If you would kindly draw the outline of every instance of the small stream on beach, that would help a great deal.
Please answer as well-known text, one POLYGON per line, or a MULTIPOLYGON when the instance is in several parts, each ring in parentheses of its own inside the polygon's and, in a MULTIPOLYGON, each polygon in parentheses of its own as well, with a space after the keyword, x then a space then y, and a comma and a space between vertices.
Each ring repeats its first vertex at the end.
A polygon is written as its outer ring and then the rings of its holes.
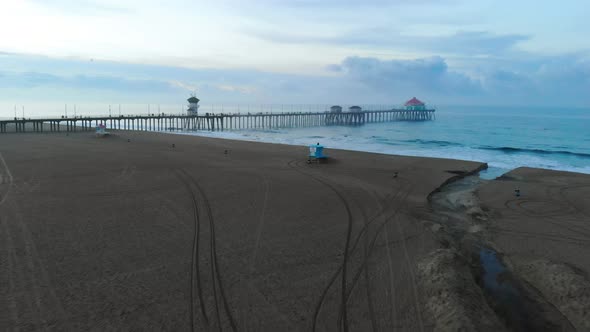
POLYGON ((531 318, 527 309, 524 297, 515 281, 509 277, 510 273, 505 265, 501 260, 497 252, 493 249, 482 247, 479 251, 479 263, 481 267, 480 280, 480 285, 484 290, 489 300, 491 300, 493 309, 506 320, 513 330, 520 331, 537 331, 529 319, 531 318))
POLYGON ((445 186, 431 197, 431 205, 434 211, 441 219, 444 231, 444 242, 461 253, 465 257, 470 257, 471 272, 476 283, 480 288, 489 306, 509 331, 564 331, 574 330, 572 325, 567 320, 556 308, 539 296, 539 292, 512 272, 503 260, 503 255, 495 249, 486 230, 490 218, 489 213, 480 207, 475 191, 478 187, 486 182, 484 176, 474 175, 460 179, 445 186))

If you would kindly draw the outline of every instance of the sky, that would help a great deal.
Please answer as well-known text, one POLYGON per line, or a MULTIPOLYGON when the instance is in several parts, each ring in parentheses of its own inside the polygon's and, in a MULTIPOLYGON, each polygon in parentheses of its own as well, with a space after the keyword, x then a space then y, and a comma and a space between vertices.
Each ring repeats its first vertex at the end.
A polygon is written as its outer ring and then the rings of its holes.
POLYGON ((154 1, 76 0, 0 0, 0 108, 13 105, 81 103, 182 104, 191 93, 196 93, 203 103, 399 104, 414 96, 431 104, 501 106, 547 106, 590 107, 590 22, 587 18, 590 8, 588 0, 537 1, 477 0, 367 0, 363 1, 341 0, 226 0, 208 1, 180 0, 154 1))

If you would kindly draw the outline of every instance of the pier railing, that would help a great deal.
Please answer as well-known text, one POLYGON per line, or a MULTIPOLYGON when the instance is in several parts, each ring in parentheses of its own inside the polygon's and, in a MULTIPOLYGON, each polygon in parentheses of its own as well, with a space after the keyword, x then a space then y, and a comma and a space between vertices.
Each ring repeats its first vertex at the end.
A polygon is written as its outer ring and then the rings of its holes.
POLYGON ((287 112, 271 113, 267 112, 227 113, 206 113, 197 116, 182 114, 167 114, 163 113, 142 115, 92 116, 61 117, 57 118, 17 118, 5 120, 0 120, 0 133, 17 132, 60 132, 91 131, 101 123, 106 125, 108 130, 170 131, 187 131, 204 130, 208 131, 225 130, 269 129, 340 125, 361 125, 367 123, 398 121, 429 121, 435 118, 435 109, 421 110, 391 109, 389 110, 369 110, 357 112, 287 112))

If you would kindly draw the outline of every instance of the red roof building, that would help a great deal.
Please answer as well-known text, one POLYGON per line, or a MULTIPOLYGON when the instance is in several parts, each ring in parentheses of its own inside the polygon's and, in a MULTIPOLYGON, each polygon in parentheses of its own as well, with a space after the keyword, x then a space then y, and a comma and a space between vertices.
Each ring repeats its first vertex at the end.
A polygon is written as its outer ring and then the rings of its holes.
POLYGON ((413 99, 408 100, 405 104, 405 106, 418 106, 425 105, 425 103, 424 103, 416 98, 416 97, 411 98, 413 99))
POLYGON ((407 110, 425 110, 426 107, 424 102, 423 102, 419 100, 415 97, 413 97, 413 98, 407 101, 404 105, 405 106, 407 110))

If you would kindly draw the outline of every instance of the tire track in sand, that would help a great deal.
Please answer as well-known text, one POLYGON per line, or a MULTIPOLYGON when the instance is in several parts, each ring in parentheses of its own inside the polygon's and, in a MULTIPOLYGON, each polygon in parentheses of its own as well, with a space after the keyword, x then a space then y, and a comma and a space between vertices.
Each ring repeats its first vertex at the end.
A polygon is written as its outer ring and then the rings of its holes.
POLYGON ((189 308, 190 312, 189 315, 190 317, 191 331, 194 331, 195 320, 194 317, 194 293, 195 291, 194 286, 196 280, 196 289, 201 309, 201 314, 206 324, 209 325, 209 319, 206 312, 202 291, 202 286, 200 277, 199 256, 200 225, 199 212, 196 196, 189 183, 183 179, 181 171, 177 171, 176 175, 185 187, 191 197, 193 208, 194 228, 192 244, 191 264, 190 281, 190 301, 189 308))
MULTIPOLYGON (((31 263, 29 259, 25 259, 27 264, 22 264, 17 257, 17 248, 14 242, 18 240, 18 235, 10 230, 10 226, 5 218, 0 218, 0 222, 3 227, 5 237, 4 241, 6 245, 6 258, 1 261, 6 261, 6 265, 8 269, 6 274, 10 293, 5 299, 9 301, 8 305, 14 324, 19 324, 19 307, 15 292, 17 292, 18 284, 26 281, 32 271, 27 274, 23 272, 24 267, 30 267, 31 263)), ((31 315, 28 324, 33 325, 36 329, 40 329, 42 322, 40 303, 40 296, 38 292, 38 288, 33 285, 28 292, 22 292, 22 296, 27 298, 26 306, 31 315)), ((0 175, 2 178, 0 184, 4 184, 4 178, 8 179, 8 186, 5 192, 0 199, 0 207, 4 204, 14 185, 14 179, 2 154, 0 152, 0 162, 1 160, 4 175, 0 175)), ((27 254, 26 258, 30 258, 27 254)), ((25 248, 27 243, 25 241, 25 248)))
MULTIPOLYGON (((392 220, 396 220, 396 218, 401 210, 405 202, 405 199, 409 196, 410 192, 407 192, 401 196, 401 202, 398 208, 394 210, 393 214, 388 216, 385 221, 378 226, 373 237, 368 245, 367 252, 364 257, 358 270, 354 275, 346 297, 346 303, 349 300, 360 278, 363 271, 367 271, 368 260, 376 245, 376 242, 380 234, 382 229, 386 229, 386 225, 392 220)), ((398 242, 403 242, 412 237, 408 237, 407 238, 403 238, 398 242)), ((393 287, 393 279, 390 287, 393 287)), ((368 237, 368 230, 365 235, 368 237)), ((338 318, 341 319, 341 314, 338 318)))
POLYGON ((571 190, 586 188, 590 187, 590 184, 576 184, 574 185, 558 185, 548 186, 545 191, 547 196, 551 200, 558 201, 567 205, 571 208, 571 212, 575 212, 586 216, 590 216, 590 214, 583 208, 577 205, 575 202, 568 198, 567 192, 571 190))
MULTIPOLYGON (((318 317, 325 299, 329 291, 339 274, 345 270, 346 266, 345 262, 343 262, 331 277, 326 287, 325 287, 315 308, 312 323, 312 331, 316 331, 318 317)), ((348 249, 347 258, 351 254, 355 252, 358 245, 365 232, 368 234, 368 228, 377 219, 385 214, 387 209, 386 207, 379 210, 370 220, 366 221, 356 237, 352 246, 348 249)), ((288 166, 302 175, 310 177, 323 184, 326 182, 320 180, 315 176, 303 171, 299 169, 301 162, 294 160, 288 162, 288 166)), ((341 298, 342 302, 339 312, 339 329, 341 329, 340 322, 342 322, 345 316, 346 303, 348 298, 346 287, 343 287, 344 292, 341 298)), ((400 196, 404 196, 403 193, 402 187, 399 187, 398 190, 392 192, 385 197, 385 200, 391 199, 396 200, 400 196)), ((379 229, 393 216, 397 214, 400 208, 399 208, 394 211, 392 215, 386 217, 386 222, 381 225, 379 229)), ((367 264, 362 264, 360 271, 362 271, 362 268, 367 264)), ((345 320, 344 324, 348 324, 345 320)), ((367 258, 365 258, 365 263, 367 258)))
POLYGON ((410 276, 412 285, 412 289, 414 297, 416 308, 416 313, 420 331, 424 331, 424 324, 422 316, 419 305, 420 302, 418 292, 416 278, 413 267, 416 266, 415 260, 411 260, 409 254, 406 243, 406 236, 404 233, 403 228, 400 224, 399 220, 396 220, 397 227, 403 241, 401 241, 404 252, 405 259, 408 267, 408 272, 410 276))
POLYGON ((5 184, 7 185, 7 189, 4 193, 0 192, 0 206, 4 203, 8 196, 12 188, 14 180, 9 168, 8 167, 2 154, 0 152, 0 160, 2 163, 2 167, 4 171, 4 172, 0 173, 0 185, 5 184), (7 174, 5 175, 1 174, 3 173, 7 174), (7 181, 4 181, 6 177, 7 181))
MULTIPOLYGON (((364 273, 365 283, 365 291, 367 299, 368 304, 369 314, 371 322, 372 331, 377 331, 377 322, 374 309, 373 302, 373 298, 371 292, 369 271, 368 264, 365 264, 363 269, 364 273)), ((365 232, 364 241, 364 253, 365 259, 368 263, 369 253, 369 236, 368 232, 365 232)), ((364 221, 367 226, 368 218, 366 213, 363 209, 359 207, 364 221)))
POLYGON ((219 330, 221 330, 221 320, 218 308, 217 295, 217 287, 219 287, 219 291, 222 302, 231 327, 233 331, 238 331, 226 297, 218 264, 218 260, 216 248, 216 244, 215 225, 211 205, 204 191, 198 182, 186 170, 182 169, 180 170, 197 190, 200 197, 202 199, 209 222, 210 230, 210 248, 211 270, 216 309, 216 313, 219 325, 218 326, 219 330))
MULTIPOLYGON (((342 192, 326 181, 318 177, 302 171, 292 165, 298 161, 294 160, 288 163, 288 166, 299 173, 312 178, 313 179, 327 187, 336 194, 346 210, 347 218, 347 226, 345 246, 343 252, 341 287, 341 300, 340 309, 343 314, 343 322, 342 327, 345 332, 349 331, 348 330, 347 313, 345 301, 346 291, 346 280, 348 256, 351 236, 352 234, 352 222, 353 222, 351 209, 349 204, 342 192)), ((314 317, 314 331, 315 329, 316 317, 314 317)), ((338 329, 340 330, 340 320, 338 329)))
MULTIPOLYGON (((420 331, 424 331, 424 323, 420 311, 418 293, 415 276, 412 267, 413 260, 410 259, 408 250, 406 244, 406 240, 415 236, 410 236, 406 237, 400 224, 396 217, 402 208, 406 198, 410 195, 410 191, 403 191, 408 188, 401 187, 391 195, 394 200, 401 198, 402 203, 392 212, 378 228, 369 249, 370 253, 373 249, 377 238, 381 229, 393 218, 396 223, 398 230, 401 236, 401 241, 404 253, 404 257, 408 266, 410 279, 412 286, 413 295, 416 307, 417 320, 420 331)), ((345 269, 345 265, 343 263, 333 276, 328 285, 324 290, 314 313, 312 330, 316 331, 317 319, 323 302, 331 286, 339 273, 345 269)), ((339 321, 345 320, 346 314, 345 308, 352 289, 358 280, 363 269, 366 265, 368 256, 366 256, 352 283, 351 288, 347 294, 346 292, 342 298, 343 302, 341 309, 339 321)), ((388 208, 384 208, 375 215, 372 219, 367 222, 359 232, 353 245, 349 255, 355 250, 364 232, 368 232, 368 228, 370 224, 385 213, 388 208)), ((300 162, 293 160, 288 163, 288 166, 302 174, 312 177, 322 183, 324 182, 312 175, 297 169, 294 165, 299 166, 300 162)))
MULTIPOLYGON (((253 287, 251 283, 251 277, 254 272, 254 268, 256 261, 260 244, 260 240, 262 235, 262 230, 264 226, 266 212, 270 194, 270 183, 267 177, 260 177, 264 185, 264 197, 259 219, 256 231, 256 238, 254 246, 249 263, 247 269, 248 273, 247 282, 247 286, 245 290, 246 296, 242 296, 242 298, 245 298, 248 306, 250 303, 248 294, 248 290, 252 289, 253 287)), ((244 315, 242 315, 242 325, 245 327, 249 326, 246 323, 246 319, 244 315)), ((243 302, 242 300, 242 307, 246 307, 243 302)))
POLYGON ((509 209, 519 214, 535 218, 544 223, 548 223, 558 227, 567 229, 575 234, 582 234, 586 237, 590 237, 590 230, 584 227, 570 221, 563 217, 570 215, 575 212, 583 215, 575 206, 562 207, 561 209, 555 210, 549 213, 540 213, 532 212, 528 209, 524 208, 523 205, 533 202, 534 203, 546 203, 548 206, 551 203, 556 203, 559 201, 551 200, 534 200, 517 198, 505 201, 504 206, 509 209))
MULTIPOLYGON (((16 200, 12 200, 10 207, 0 205, 2 209, 6 210, 10 209, 14 214, 10 224, 5 217, 0 220, 5 235, 6 251, 7 273, 10 295, 7 296, 10 313, 15 323, 19 325, 19 310, 15 292, 26 298, 26 306, 30 316, 26 322, 20 322, 24 324, 34 325, 36 329, 47 329, 61 323, 69 330, 68 317, 51 281, 43 260, 37 248, 33 235, 24 219, 23 213, 16 200)), ((9 181, 8 192, 15 188, 14 178, 3 157, 0 153, 0 160, 9 181)), ((0 203, 6 203, 6 194, 0 203)))

